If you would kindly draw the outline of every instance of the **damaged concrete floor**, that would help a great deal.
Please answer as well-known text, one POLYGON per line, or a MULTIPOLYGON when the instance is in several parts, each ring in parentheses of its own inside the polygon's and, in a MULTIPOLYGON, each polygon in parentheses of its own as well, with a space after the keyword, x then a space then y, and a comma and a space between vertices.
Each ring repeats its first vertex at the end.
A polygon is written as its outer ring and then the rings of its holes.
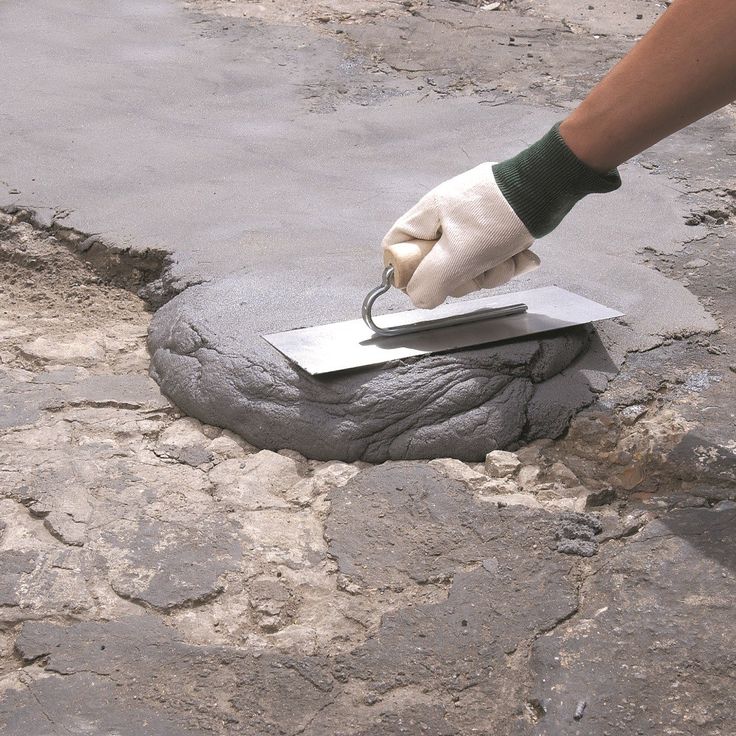
MULTIPOLYGON (((451 459, 377 464, 310 461, 291 450, 259 451, 234 434, 180 415, 147 376, 145 340, 150 318, 135 291, 156 303, 198 277, 170 262, 154 228, 179 218, 177 236, 192 230, 209 240, 222 220, 214 198, 193 214, 180 208, 158 220, 151 213, 157 201, 109 200, 69 213, 71 192, 59 197, 64 177, 34 185, 34 167, 22 162, 23 139, 0 163, 26 181, 0 181, 14 215, 0 219, 0 732, 6 734, 432 734, 732 734, 736 729, 734 638, 736 480, 733 399, 736 376, 734 274, 733 112, 727 110, 646 154, 628 173, 634 193, 675 191, 661 223, 629 221, 627 258, 684 303, 680 332, 639 331, 624 323, 601 335, 622 370, 558 441, 540 440, 477 464, 451 459)), ((315 33, 353 48, 353 70, 367 68, 397 88, 441 100, 478 95, 488 107, 514 100, 567 107, 661 9, 649 2, 595 3, 598 12, 557 0, 540 3, 503 3, 499 12, 451 3, 292 4, 287 11, 253 3, 190 3, 191 9, 222 14, 196 17, 204 39, 269 40, 276 22, 282 43, 315 33), (461 37, 473 40, 470 54, 449 53, 461 37), (482 51, 489 35, 498 42, 498 55, 482 51), (234 23, 260 19, 254 33, 234 23)), ((361 107, 384 88, 337 64, 338 75, 299 88, 314 113, 327 116, 346 96, 361 107)), ((606 214, 593 209, 549 247, 552 274, 559 274, 566 237, 606 214)), ((350 274, 341 300, 370 284, 372 268, 350 274)), ((78 166, 73 191, 102 186, 86 168, 78 166)), ((386 211, 370 225, 377 228, 399 201, 384 194, 371 202, 386 211)), ((80 120, 93 121, 89 106, 79 104, 80 120)), ((436 176, 449 163, 445 159, 429 163, 436 176)), ((327 53, 310 46, 300 61, 327 53)), ((426 173, 406 173, 418 189, 426 173)))
POLYGON ((112 282, 61 241, 16 216, 0 218, 1 321, 0 538, 0 734, 26 734, 481 734, 730 733, 733 727, 735 551, 732 534, 736 508, 727 485, 717 492, 668 474, 665 459, 689 429, 674 400, 667 408, 629 406, 610 416, 592 410, 578 417, 563 443, 540 441, 513 453, 493 453, 484 465, 448 459, 368 465, 310 461, 291 451, 258 451, 235 435, 179 415, 146 374, 145 334, 149 317, 141 300, 125 289, 130 273, 112 282), (627 497, 626 489, 640 485, 663 493, 627 497))

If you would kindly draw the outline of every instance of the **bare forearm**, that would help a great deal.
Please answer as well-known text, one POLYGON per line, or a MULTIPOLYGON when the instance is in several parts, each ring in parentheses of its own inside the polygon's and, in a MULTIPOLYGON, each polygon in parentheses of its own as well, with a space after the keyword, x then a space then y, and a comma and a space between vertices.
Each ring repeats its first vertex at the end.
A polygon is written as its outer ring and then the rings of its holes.
POLYGON ((560 132, 568 145, 579 158, 598 171, 608 171, 667 136, 736 99, 736 0, 676 0, 652 28, 591 92, 583 102, 561 125, 560 132))

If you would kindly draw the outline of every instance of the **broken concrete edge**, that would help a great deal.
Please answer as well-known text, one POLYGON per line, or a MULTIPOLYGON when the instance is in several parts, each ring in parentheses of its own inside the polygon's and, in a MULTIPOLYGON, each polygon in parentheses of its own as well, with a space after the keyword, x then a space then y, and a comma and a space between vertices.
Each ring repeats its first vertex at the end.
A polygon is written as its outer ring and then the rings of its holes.
POLYGON ((62 217, 57 217, 60 210, 46 207, 40 208, 19 204, 0 206, 0 212, 12 217, 54 237, 102 277, 138 295, 153 312, 193 283, 180 284, 171 276, 173 261, 171 254, 160 248, 137 249, 116 243, 108 237, 95 233, 86 233, 65 225, 62 217))

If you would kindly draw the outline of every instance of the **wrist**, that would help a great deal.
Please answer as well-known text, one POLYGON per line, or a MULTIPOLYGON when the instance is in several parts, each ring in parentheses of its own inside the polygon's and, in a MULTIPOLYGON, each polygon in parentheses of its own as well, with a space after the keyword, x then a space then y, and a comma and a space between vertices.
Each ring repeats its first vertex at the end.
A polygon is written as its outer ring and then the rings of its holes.
POLYGON ((603 193, 613 191, 621 185, 619 174, 615 169, 602 173, 592 168, 578 157, 568 145, 560 133, 560 125, 556 124, 543 138, 512 158, 494 165, 493 172, 498 187, 517 215, 534 237, 538 238, 551 232, 579 200, 591 193, 603 193))
POLYGON ((598 132, 605 128, 602 122, 593 122, 584 115, 578 109, 562 122, 559 127, 560 135, 568 147, 580 160, 599 173, 604 174, 616 167, 621 161, 613 158, 612 151, 606 149, 610 148, 601 142, 602 137, 598 132), (594 136, 591 131, 597 131, 594 136))

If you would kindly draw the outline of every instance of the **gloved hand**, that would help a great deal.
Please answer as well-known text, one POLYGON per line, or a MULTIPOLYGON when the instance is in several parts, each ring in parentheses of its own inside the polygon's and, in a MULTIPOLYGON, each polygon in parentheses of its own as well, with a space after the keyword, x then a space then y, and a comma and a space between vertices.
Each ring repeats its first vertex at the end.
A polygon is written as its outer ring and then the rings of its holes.
POLYGON ((539 259, 529 248, 535 239, 552 231, 576 203, 589 193, 611 191, 621 186, 617 171, 600 174, 578 159, 563 141, 557 124, 539 141, 512 158, 499 164, 484 163, 439 185, 396 221, 383 240, 383 248, 411 240, 433 241, 434 245, 418 266, 405 290, 416 307, 429 308, 439 305, 449 296, 461 296, 477 289, 495 287, 539 266, 539 259))

